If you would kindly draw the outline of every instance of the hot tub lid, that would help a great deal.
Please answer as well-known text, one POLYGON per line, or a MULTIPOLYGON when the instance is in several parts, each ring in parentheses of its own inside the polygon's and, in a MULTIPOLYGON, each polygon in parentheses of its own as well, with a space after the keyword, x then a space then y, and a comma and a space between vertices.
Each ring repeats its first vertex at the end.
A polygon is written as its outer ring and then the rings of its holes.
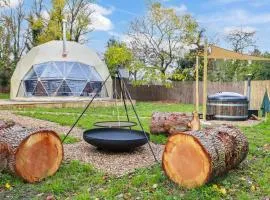
POLYGON ((242 100, 247 101, 247 97, 238 93, 230 92, 220 92, 213 95, 209 95, 208 97, 208 100, 212 100, 225 101, 237 101, 242 100))

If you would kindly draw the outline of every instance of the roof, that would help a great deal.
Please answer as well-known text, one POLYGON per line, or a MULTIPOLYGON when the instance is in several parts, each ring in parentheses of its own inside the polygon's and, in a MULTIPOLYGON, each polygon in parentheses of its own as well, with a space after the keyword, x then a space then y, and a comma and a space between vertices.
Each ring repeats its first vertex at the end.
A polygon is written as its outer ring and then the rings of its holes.
POLYGON ((270 61, 270 58, 261 57, 248 55, 247 54, 243 54, 239 53, 229 50, 217 46, 211 45, 210 46, 210 52, 208 56, 208 59, 225 59, 240 60, 257 61, 270 61))
MULTIPOLYGON (((100 62, 100 59, 96 52, 93 50, 84 45, 71 41, 66 41, 67 51, 67 55, 65 58, 63 55, 63 41, 58 41, 54 40, 32 48, 27 54, 23 56, 21 60, 23 60, 31 54, 30 58, 32 64, 37 64, 46 62, 51 61, 75 61, 73 62, 79 61, 89 65, 95 65, 100 62), (89 57, 91 57, 91 61, 90 62, 89 57)), ((28 58, 26 60, 30 61, 28 58)))

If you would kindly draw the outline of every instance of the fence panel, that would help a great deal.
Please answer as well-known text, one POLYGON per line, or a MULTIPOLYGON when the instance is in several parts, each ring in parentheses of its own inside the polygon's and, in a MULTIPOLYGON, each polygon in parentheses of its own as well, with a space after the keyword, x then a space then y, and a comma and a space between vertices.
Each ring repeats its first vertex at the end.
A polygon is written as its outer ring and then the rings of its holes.
POLYGON ((262 103, 264 94, 267 89, 269 96, 270 94, 270 80, 265 80, 267 81, 252 81, 251 84, 251 105, 250 103, 251 109, 260 109, 261 103, 262 103))
POLYGON ((10 90, 9 87, 4 87, 0 86, 0 93, 9 93, 10 90))

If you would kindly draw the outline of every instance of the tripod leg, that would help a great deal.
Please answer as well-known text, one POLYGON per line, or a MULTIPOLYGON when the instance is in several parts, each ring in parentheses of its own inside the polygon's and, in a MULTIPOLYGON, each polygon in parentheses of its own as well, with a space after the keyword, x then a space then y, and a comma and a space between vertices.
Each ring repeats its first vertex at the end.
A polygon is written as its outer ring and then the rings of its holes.
MULTIPOLYGON (((127 94, 127 96, 131 104, 133 110, 135 114, 141 128, 144 134, 147 139, 147 142, 153 156, 156 162, 158 162, 158 161, 151 145, 147 135, 143 127, 138 115, 136 110, 132 101, 131 96, 124 81, 123 82, 123 88, 127 94)), ((118 73, 118 74, 120 77, 122 76, 118 73)))
MULTIPOLYGON (((92 98, 85 108, 81 114, 74 123, 71 128, 65 136, 62 141, 62 144, 68 136, 77 124, 86 111, 94 100, 98 94, 97 92, 92 98)), ((110 75, 108 75, 108 76, 102 84, 99 89, 100 90, 103 88, 108 79, 109 79, 110 75)))

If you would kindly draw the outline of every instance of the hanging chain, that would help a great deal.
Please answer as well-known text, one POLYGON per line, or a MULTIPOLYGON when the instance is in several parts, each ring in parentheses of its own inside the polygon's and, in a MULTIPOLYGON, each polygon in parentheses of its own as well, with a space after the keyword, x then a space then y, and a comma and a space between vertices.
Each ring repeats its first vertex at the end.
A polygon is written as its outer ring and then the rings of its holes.
MULTIPOLYGON (((148 145, 154 158, 157 163, 158 161, 150 143, 148 136, 145 131, 140 120, 136 110, 132 101, 131 96, 124 81, 121 76, 121 75, 118 70, 117 74, 118 73, 119 80, 121 93, 122 95, 125 109, 128 120, 129 121, 130 121, 129 118, 126 104, 125 99, 125 94, 127 94, 128 99, 130 102, 133 110, 135 114, 141 128, 147 140, 148 145), (120 84, 123 83, 123 86, 120 84)), ((81 118, 87 110, 94 100, 98 94, 97 92, 92 98, 85 108, 81 114, 74 123, 63 139, 62 142, 62 144, 77 124, 81 118)), ((110 73, 107 78, 105 80, 100 87, 98 91, 102 89, 109 78, 110 77, 110 73)))

